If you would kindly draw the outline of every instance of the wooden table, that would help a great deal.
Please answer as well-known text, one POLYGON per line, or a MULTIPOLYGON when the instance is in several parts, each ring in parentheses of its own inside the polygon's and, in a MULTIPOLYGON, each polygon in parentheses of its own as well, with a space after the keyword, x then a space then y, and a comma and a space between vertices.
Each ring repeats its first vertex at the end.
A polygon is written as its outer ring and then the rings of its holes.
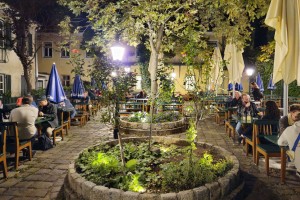
POLYGON ((35 122, 35 127, 36 125, 38 132, 39 137, 41 134, 42 127, 40 126, 43 122, 47 122, 53 119, 49 117, 38 117, 35 122))
MULTIPOLYGON (((281 152, 281 183, 283 184, 285 183, 286 171, 286 152, 287 146, 280 146, 281 152)), ((265 135, 264 138, 270 142, 274 144, 278 145, 278 139, 279 139, 277 135, 265 135)))

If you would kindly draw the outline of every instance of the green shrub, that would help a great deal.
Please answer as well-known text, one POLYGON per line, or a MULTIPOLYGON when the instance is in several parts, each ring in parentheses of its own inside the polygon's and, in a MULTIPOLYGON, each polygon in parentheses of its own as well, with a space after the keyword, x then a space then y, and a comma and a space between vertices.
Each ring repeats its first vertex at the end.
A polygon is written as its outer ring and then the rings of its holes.
POLYGON ((181 160, 186 151, 184 146, 170 145, 152 143, 152 149, 158 149, 158 151, 149 151, 148 147, 148 142, 128 142, 123 145, 125 160, 125 166, 123 169, 119 156, 120 150, 118 145, 112 147, 108 145, 100 145, 88 150, 82 152, 76 162, 76 168, 79 173, 88 180, 102 186, 117 188, 127 191, 128 190, 136 192, 172 192, 194 188, 213 181, 217 177, 223 175, 231 168, 232 164, 226 160, 214 161, 212 155, 205 153, 200 159, 194 156, 190 159, 181 160))
MULTIPOLYGON (((179 113, 175 112, 160 112, 162 113, 158 113, 154 115, 153 114, 153 119, 152 123, 158 123, 166 122, 179 121, 177 120, 181 119, 181 115, 179 113)), ((129 116, 127 120, 130 122, 135 122, 150 123, 151 119, 149 114, 145 112, 136 112, 129 116)))

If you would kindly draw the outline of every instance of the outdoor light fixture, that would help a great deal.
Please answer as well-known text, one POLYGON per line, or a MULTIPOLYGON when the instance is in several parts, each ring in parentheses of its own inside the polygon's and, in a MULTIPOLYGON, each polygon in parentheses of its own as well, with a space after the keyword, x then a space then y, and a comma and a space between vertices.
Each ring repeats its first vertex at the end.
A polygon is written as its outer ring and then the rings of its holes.
POLYGON ((252 68, 247 68, 246 71, 246 75, 248 76, 252 76, 253 75, 255 70, 252 68))
POLYGON ((174 79, 175 79, 176 75, 176 73, 174 72, 171 73, 171 78, 174 79))
POLYGON ((112 55, 114 61, 122 61, 125 50, 125 48, 119 45, 111 47, 112 55))

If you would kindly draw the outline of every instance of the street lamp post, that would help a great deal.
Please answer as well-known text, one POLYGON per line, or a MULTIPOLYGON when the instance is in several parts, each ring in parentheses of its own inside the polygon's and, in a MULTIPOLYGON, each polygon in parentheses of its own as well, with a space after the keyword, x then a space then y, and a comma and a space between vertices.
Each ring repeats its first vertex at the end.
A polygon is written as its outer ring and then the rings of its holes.
POLYGON ((251 81, 251 77, 254 73, 256 71, 252 68, 247 68, 246 70, 246 74, 249 78, 249 95, 251 91, 251 83, 250 85, 251 81))
POLYGON ((118 46, 113 46, 111 48, 113 60, 114 61, 116 62, 116 70, 111 73, 113 81, 115 96, 115 110, 114 117, 115 123, 114 130, 113 134, 115 139, 118 139, 120 148, 121 159, 122 161, 122 165, 125 166, 124 155, 123 149, 121 136, 119 130, 120 117, 119 110, 119 95, 117 90, 118 84, 117 80, 117 76, 120 75, 119 72, 119 65, 122 60, 125 51, 124 47, 118 46))

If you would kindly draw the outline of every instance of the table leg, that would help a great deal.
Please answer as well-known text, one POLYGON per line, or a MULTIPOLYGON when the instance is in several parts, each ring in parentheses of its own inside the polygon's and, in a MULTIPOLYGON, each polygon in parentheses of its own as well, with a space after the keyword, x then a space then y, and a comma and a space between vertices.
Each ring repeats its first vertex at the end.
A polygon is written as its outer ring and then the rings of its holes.
POLYGON ((281 184, 285 184, 286 168, 286 152, 285 147, 281 147, 281 184))

